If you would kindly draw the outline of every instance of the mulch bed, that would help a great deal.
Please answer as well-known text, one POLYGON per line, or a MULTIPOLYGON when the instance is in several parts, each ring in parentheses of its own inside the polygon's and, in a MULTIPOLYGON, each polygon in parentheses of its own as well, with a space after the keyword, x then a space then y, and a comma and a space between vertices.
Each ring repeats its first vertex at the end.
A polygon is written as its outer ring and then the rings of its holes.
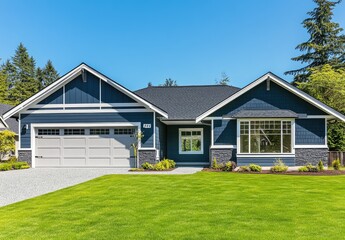
MULTIPOLYGON (((247 174, 270 174, 289 175, 310 175, 321 176, 340 175, 345 175, 345 170, 326 170, 318 172, 305 172, 291 171, 283 173, 272 173, 272 172, 268 170, 264 170, 261 172, 228 172, 228 173, 247 174)), ((201 171, 210 172, 225 172, 225 171, 208 168, 205 168, 201 171)))

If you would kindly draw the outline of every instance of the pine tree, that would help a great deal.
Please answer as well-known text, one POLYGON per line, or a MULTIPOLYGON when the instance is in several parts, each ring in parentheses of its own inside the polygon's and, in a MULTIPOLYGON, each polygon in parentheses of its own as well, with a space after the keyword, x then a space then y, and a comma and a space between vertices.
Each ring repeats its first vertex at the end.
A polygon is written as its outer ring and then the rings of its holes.
POLYGON ((309 17, 302 22, 304 28, 306 28, 311 37, 307 41, 300 44, 295 48, 305 53, 297 57, 292 58, 292 60, 308 64, 300 69, 285 72, 285 74, 294 75, 294 82, 303 82, 308 81, 308 77, 310 74, 309 68, 321 67, 326 64, 329 64, 333 67, 341 67, 345 65, 345 59, 344 55, 345 47, 345 35, 341 34, 342 30, 338 23, 332 22, 333 12, 334 7, 342 1, 317 0, 313 0, 318 6, 308 13, 309 17))
MULTIPOLYGON (((43 88, 49 85, 59 78, 59 74, 58 73, 54 67, 51 60, 48 60, 48 61, 42 71, 42 75, 37 77, 42 79, 38 79, 41 80, 41 84, 43 88)), ((39 68, 38 68, 36 73, 38 72, 39 68)))
POLYGON ((171 87, 178 86, 176 80, 174 80, 170 78, 166 79, 164 83, 159 86, 171 87))
POLYGON ((6 103, 4 104, 8 103, 8 87, 7 78, 5 74, 4 75, 3 71, 0 71, 0 103, 6 103))
POLYGON ((15 52, 15 54, 12 58, 11 68, 13 68, 16 76, 12 78, 10 84, 13 87, 9 89, 9 100, 15 104, 17 104, 25 100, 37 92, 40 88, 40 82, 37 80, 36 75, 35 62, 34 58, 29 55, 27 50, 21 42, 15 52))
POLYGON ((221 79, 219 80, 220 81, 216 80, 216 84, 219 85, 228 85, 230 81, 230 79, 226 73, 224 71, 221 75, 221 79))

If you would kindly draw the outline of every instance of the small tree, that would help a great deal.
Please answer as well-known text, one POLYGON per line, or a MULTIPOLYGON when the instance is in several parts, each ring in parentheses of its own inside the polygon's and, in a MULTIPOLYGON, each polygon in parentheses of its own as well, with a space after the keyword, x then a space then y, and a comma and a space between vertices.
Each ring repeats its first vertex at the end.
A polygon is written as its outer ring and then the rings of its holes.
POLYGON ((174 80, 170 78, 166 79, 164 83, 159 86, 171 87, 178 86, 176 80, 174 80))
POLYGON ((9 154, 15 150, 15 133, 11 131, 7 130, 5 130, 0 132, 0 160, 4 160, 5 156, 9 154))
POLYGON ((131 148, 132 147, 134 152, 134 156, 137 161, 138 157, 138 149, 139 143, 144 136, 143 132, 139 131, 137 131, 134 136, 135 136, 136 141, 135 142, 131 144, 131 148))
POLYGON ((221 79, 219 80, 220 81, 216 80, 216 84, 219 85, 229 85, 230 79, 226 73, 224 71, 221 75, 221 79))

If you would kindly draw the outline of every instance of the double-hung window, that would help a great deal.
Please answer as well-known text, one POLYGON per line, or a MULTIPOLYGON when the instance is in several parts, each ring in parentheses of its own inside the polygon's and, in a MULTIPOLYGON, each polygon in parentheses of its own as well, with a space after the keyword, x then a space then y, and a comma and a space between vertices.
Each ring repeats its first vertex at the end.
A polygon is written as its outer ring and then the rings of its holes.
POLYGON ((203 154, 203 130, 202 128, 188 129, 181 128, 180 130, 179 128, 179 153, 182 154, 203 154))
POLYGON ((253 120, 249 121, 245 120, 240 120, 240 153, 251 153, 255 154, 259 153, 292 153, 292 138, 291 134, 292 122, 291 120, 253 120))

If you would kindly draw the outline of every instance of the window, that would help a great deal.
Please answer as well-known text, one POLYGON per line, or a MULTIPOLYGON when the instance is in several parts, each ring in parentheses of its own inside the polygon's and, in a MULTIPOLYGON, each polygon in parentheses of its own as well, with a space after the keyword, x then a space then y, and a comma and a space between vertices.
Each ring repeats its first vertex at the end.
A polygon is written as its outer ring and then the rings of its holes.
POLYGON ((291 125, 291 121, 263 120, 257 120, 253 121, 240 121, 240 153, 292 153, 292 148, 291 125))
POLYGON ((64 135, 85 135, 85 129, 64 129, 64 135))
POLYGON ((109 135, 109 129, 90 129, 90 135, 109 135))
POLYGON ((179 132, 179 153, 182 154, 203 154, 203 129, 180 129, 179 132))
POLYGON ((38 135, 59 135, 59 129, 38 129, 38 135))
POLYGON ((115 128, 114 130, 114 134, 117 135, 130 135, 134 134, 135 130, 134 128, 115 128))

